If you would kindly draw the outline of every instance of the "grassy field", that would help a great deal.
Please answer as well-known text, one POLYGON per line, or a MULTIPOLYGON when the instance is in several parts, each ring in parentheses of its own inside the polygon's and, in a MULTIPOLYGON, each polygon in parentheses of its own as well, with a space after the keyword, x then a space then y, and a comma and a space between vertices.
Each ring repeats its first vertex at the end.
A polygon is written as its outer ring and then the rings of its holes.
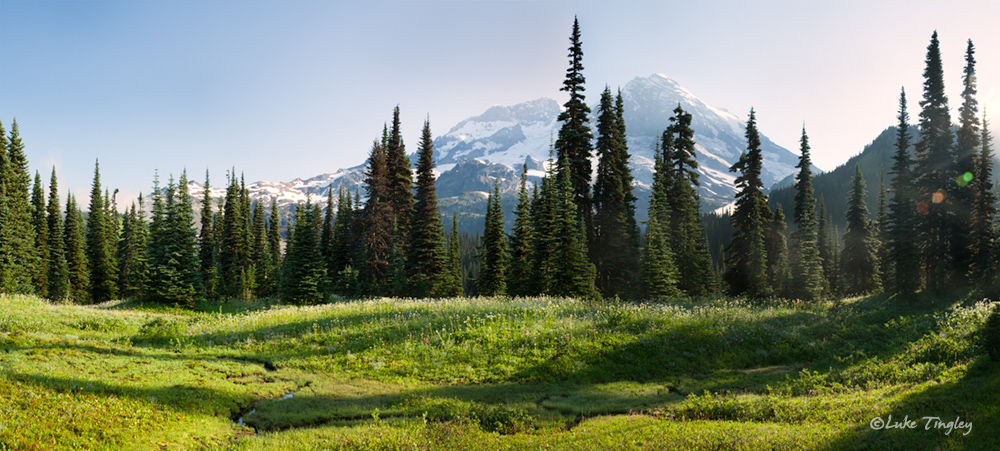
POLYGON ((417 300, 381 299, 302 307, 254 303, 201 304, 198 311, 120 302, 85 307, 49 304, 33 297, 0 296, 0 450, 143 449, 307 450, 322 449, 677 449, 710 450, 1000 449, 1000 365, 988 360, 978 341, 991 304, 963 294, 906 301, 880 296, 812 304, 781 302, 756 303, 720 298, 651 303, 594 303, 558 298, 417 300))

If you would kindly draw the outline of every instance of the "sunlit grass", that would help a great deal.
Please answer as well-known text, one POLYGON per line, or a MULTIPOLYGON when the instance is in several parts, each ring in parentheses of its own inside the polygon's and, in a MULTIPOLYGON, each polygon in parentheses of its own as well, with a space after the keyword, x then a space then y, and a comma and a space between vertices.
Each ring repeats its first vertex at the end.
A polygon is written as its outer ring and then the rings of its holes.
POLYGON ((596 303, 563 298, 370 299, 301 307, 261 300, 250 303, 203 303, 198 311, 121 301, 94 306, 52 305, 31 297, 0 295, 0 400, 0 435, 0 449, 464 449, 491 446, 500 449, 595 449, 857 449, 913 449, 923 443, 939 449, 995 449, 1000 446, 990 426, 1000 422, 1000 378, 980 346, 980 332, 992 304, 954 296, 904 301, 885 295, 831 302, 755 301, 711 298, 629 303, 596 303), (962 417, 976 425, 968 435, 920 430, 872 430, 868 421, 890 415, 962 417))

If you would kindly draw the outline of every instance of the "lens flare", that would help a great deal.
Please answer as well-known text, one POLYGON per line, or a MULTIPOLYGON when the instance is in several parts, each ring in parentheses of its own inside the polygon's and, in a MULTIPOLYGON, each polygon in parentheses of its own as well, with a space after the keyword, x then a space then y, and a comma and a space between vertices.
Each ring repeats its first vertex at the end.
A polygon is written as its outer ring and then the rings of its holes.
POLYGON ((958 175, 956 182, 960 187, 964 187, 968 185, 973 179, 973 173, 967 172, 959 176, 958 175))
POLYGON ((935 203, 940 203, 944 201, 944 193, 940 191, 936 191, 932 196, 932 201, 935 203))
POLYGON ((926 215, 929 211, 929 204, 925 201, 920 201, 917 205, 917 212, 922 215, 926 215))

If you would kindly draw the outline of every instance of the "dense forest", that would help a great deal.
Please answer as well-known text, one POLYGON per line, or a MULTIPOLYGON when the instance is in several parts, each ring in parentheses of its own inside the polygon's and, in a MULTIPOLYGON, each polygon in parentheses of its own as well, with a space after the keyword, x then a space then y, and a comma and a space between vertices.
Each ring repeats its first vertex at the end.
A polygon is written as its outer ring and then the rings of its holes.
POLYGON ((441 216, 435 189, 434 154, 429 120, 423 124, 414 172, 400 130, 399 107, 370 147, 362 193, 328 189, 325 205, 308 200, 298 205, 283 234, 275 202, 253 201, 235 169, 225 177, 226 197, 216 210, 207 171, 198 215, 189 199, 187 171, 163 185, 156 176, 151 195, 121 209, 96 167, 86 216, 73 195, 61 200, 54 168, 46 188, 37 172, 32 180, 16 119, 7 132, 0 123, 0 292, 34 294, 59 302, 98 303, 122 297, 189 306, 198 300, 276 297, 291 303, 320 303, 332 296, 447 297, 476 294, 519 296, 550 295, 590 298, 651 299, 663 296, 695 296, 719 292, 753 298, 781 297, 813 300, 886 291, 908 294, 923 289, 973 288, 1000 295, 1000 242, 997 238, 994 158, 986 114, 978 111, 974 43, 968 41, 957 124, 950 116, 936 31, 928 46, 917 126, 912 126, 905 90, 900 93, 896 124, 871 144, 877 150, 854 158, 878 158, 877 164, 851 160, 831 177, 813 179, 808 133, 802 128, 799 169, 792 185, 767 194, 759 176, 763 163, 755 110, 748 115, 745 151, 732 168, 738 191, 731 214, 700 218, 693 117, 678 105, 658 140, 648 223, 639 228, 621 94, 605 85, 590 124, 579 22, 574 21, 569 48, 569 64, 561 91, 568 93, 546 178, 529 187, 522 176, 512 223, 504 214, 498 187, 490 195, 481 236, 458 235, 455 218, 441 216), (879 186, 867 183, 877 166, 879 186))

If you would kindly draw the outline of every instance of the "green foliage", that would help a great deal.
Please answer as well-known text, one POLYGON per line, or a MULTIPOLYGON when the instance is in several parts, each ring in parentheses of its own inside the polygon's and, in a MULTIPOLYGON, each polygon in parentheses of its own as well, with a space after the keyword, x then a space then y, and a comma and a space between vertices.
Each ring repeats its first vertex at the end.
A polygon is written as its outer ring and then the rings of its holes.
MULTIPOLYGON (((523 296, 531 294, 531 272, 532 251, 531 247, 534 236, 534 229, 531 216, 531 202, 526 189, 527 169, 525 164, 522 168, 521 178, 518 196, 518 202, 515 208, 515 219, 513 229, 509 241, 509 261, 506 284, 508 293, 512 296, 523 296)), ((457 245, 457 219, 453 215, 453 239, 457 245)), ((449 247, 449 254, 451 257, 451 251, 449 247)))
POLYGON ((654 175, 653 190, 650 203, 642 256, 643 295, 649 298, 654 298, 679 295, 680 291, 677 287, 678 272, 675 265, 670 241, 668 236, 670 216, 668 185, 668 168, 660 149, 667 150, 670 146, 665 143, 672 139, 672 134, 664 133, 664 147, 656 147, 656 171, 654 175))
POLYGON ((575 16, 570 40, 569 55, 569 65, 561 91, 568 92, 570 97, 557 119, 562 123, 554 146, 557 157, 558 174, 566 173, 570 180, 573 195, 572 200, 577 209, 576 216, 584 226, 586 243, 593 242, 593 209, 590 189, 592 172, 590 159, 593 149, 592 145, 593 135, 590 129, 588 115, 592 112, 585 101, 585 80, 582 62, 583 54, 579 23, 575 16))
POLYGON ((51 257, 48 245, 48 222, 46 218, 46 209, 44 189, 41 184, 40 174, 36 171, 31 197, 31 223, 34 229, 35 242, 34 246, 39 260, 37 265, 34 269, 33 280, 36 294, 42 297, 48 297, 48 263, 51 257))
POLYGON ((149 281, 145 296, 151 301, 170 305, 175 304, 193 306, 197 295, 201 290, 201 276, 197 251, 195 245, 197 237, 193 223, 193 211, 188 196, 186 170, 176 185, 171 177, 163 193, 159 190, 158 179, 154 179, 153 208, 148 247, 149 267, 149 281))
POLYGON ((287 246, 284 259, 281 296, 284 301, 301 304, 315 304, 325 301, 324 286, 326 275, 326 267, 320 254, 319 245, 319 236, 321 224, 319 207, 307 199, 307 203, 296 205, 295 222, 290 241, 287 246))
POLYGON ((482 265, 479 272, 478 288, 480 295, 491 296, 501 296, 506 294, 507 290, 506 278, 508 259, 507 250, 508 246, 504 229, 503 211, 500 204, 499 185, 497 181, 489 197, 487 204, 486 221, 481 250, 482 265))
POLYGON ((741 172, 736 181, 738 191, 731 220, 735 230, 732 241, 726 249, 727 254, 725 280, 732 295, 744 295, 754 298, 769 297, 773 292, 767 281, 768 255, 765 238, 765 230, 772 219, 772 214, 767 205, 767 196, 762 192, 763 186, 760 176, 763 161, 760 146, 760 138, 756 126, 755 112, 752 108, 746 128, 747 148, 738 161, 730 168, 730 172, 741 172))
POLYGON ((106 301, 116 298, 118 294, 117 284, 118 280, 117 262, 115 258, 117 237, 114 233, 111 218, 111 207, 105 203, 106 198, 102 193, 99 168, 99 164, 95 161, 94 179, 92 186, 88 218, 86 228, 86 251, 90 276, 90 300, 97 303, 106 301))
POLYGON ((983 330, 983 343, 990 358, 994 361, 1000 362, 1000 306, 996 306, 993 310, 988 319, 983 330))
POLYGON ((826 285, 818 244, 818 227, 816 213, 816 201, 812 184, 811 159, 808 137, 803 126, 799 160, 795 188, 794 220, 797 226, 796 231, 792 233, 791 282, 791 294, 796 298, 808 301, 819 300, 825 291, 826 285))
POLYGON ((54 167, 50 178, 49 197, 46 208, 47 218, 49 259, 47 263, 48 277, 48 293, 49 299, 59 302, 67 300, 69 285, 69 272, 67 264, 63 221, 61 216, 58 186, 55 169, 54 167))
POLYGON ((34 228, 32 224, 31 206, 29 202, 29 181, 28 164, 16 121, 14 119, 8 140, 6 133, 0 123, 0 291, 11 293, 34 293, 33 277, 39 264, 39 259, 35 247, 34 228))
POLYGON ((389 200, 388 181, 388 169, 386 165, 386 150, 380 142, 374 141, 368 161, 368 166, 365 171, 365 187, 368 197, 362 213, 362 230, 365 268, 364 273, 365 281, 371 293, 378 293, 381 286, 385 281, 389 263, 389 249, 391 244, 393 217, 393 210, 389 200))
POLYGON ((440 297, 447 294, 447 279, 449 275, 447 270, 441 214, 438 206, 435 182, 432 137, 429 124, 429 120, 425 120, 419 145, 417 172, 417 179, 411 227, 406 254, 407 262, 407 271, 412 282, 412 295, 420 297, 440 297))
POLYGON ((874 224, 868 219, 869 213, 864 200, 866 195, 864 180, 861 173, 860 166, 856 166, 856 173, 852 185, 847 216, 847 227, 844 237, 844 248, 841 257, 842 273, 845 283, 846 294, 874 293, 881 290, 880 268, 877 251, 880 246, 874 228, 874 224))
POLYGON ((86 303, 89 297, 89 273, 86 255, 86 246, 84 224, 82 213, 78 207, 74 197, 70 192, 67 199, 64 227, 69 286, 67 295, 69 301, 79 303, 86 303))

